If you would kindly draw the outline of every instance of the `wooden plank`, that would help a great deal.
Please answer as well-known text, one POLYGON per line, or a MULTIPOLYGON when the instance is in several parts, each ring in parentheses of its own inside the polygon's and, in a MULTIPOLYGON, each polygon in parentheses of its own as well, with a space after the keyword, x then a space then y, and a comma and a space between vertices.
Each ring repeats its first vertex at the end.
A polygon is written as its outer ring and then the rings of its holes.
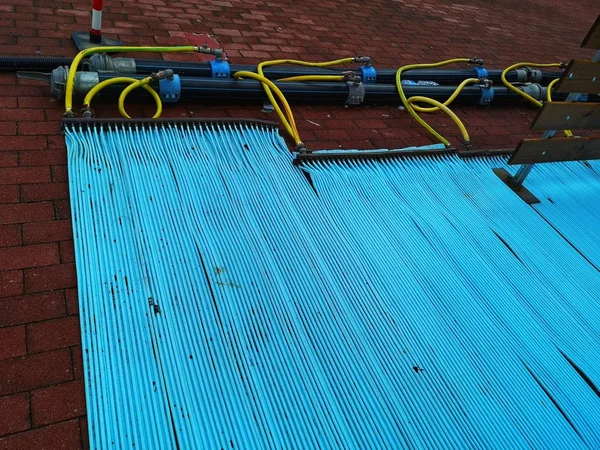
POLYGON ((600 49, 600 14, 592 26, 584 40, 581 47, 585 48, 596 49, 600 49))
POLYGON ((600 129, 600 103, 551 102, 553 103, 546 103, 536 117, 531 125, 531 129, 536 130, 561 130, 568 129, 573 130, 600 129))
POLYGON ((553 138, 549 139, 524 139, 517 147, 509 159, 508 164, 513 165, 532 164, 554 162, 567 161, 590 160, 600 159, 600 138, 553 138))
POLYGON ((594 62, 578 60, 572 60, 567 67, 555 87, 555 91, 561 93, 581 93, 596 94, 600 93, 600 62, 594 62))

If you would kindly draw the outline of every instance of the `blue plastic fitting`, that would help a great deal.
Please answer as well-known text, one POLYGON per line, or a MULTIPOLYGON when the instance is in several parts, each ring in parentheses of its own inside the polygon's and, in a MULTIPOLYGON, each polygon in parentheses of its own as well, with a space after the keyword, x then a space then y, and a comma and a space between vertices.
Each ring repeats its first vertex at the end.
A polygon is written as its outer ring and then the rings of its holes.
POLYGON ((478 103, 480 105, 489 105, 492 101, 494 97, 494 88, 490 86, 491 87, 487 87, 483 86, 481 87, 482 95, 478 103))
POLYGON ((360 67, 360 68, 362 75, 362 77, 363 83, 368 84, 372 84, 376 83, 377 73, 375 68, 371 65, 364 65, 360 67))
POLYGON ((473 68, 473 69, 476 73, 478 78, 482 79, 483 78, 487 78, 488 76, 488 71, 482 66, 478 66, 473 68))
POLYGON ((218 58, 210 61, 211 68, 212 72, 212 78, 230 78, 230 67, 228 62, 218 58))
POLYGON ((159 80, 159 84, 160 96, 161 100, 165 103, 175 103, 179 101, 181 94, 181 83, 179 75, 175 74, 172 79, 163 79, 159 80))

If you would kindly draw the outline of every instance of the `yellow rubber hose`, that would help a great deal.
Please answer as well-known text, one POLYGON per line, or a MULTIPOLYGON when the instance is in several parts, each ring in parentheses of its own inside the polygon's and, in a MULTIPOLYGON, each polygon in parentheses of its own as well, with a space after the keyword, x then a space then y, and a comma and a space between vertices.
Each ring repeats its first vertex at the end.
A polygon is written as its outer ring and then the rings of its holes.
POLYGON ((421 96, 415 96, 408 98, 408 103, 412 106, 416 108, 417 106, 412 104, 416 102, 431 104, 434 105, 433 108, 421 108, 424 109, 428 109, 437 111, 441 110, 443 112, 454 121, 460 131, 464 141, 467 145, 470 144, 470 137, 467 131, 465 126, 455 113, 450 110, 446 105, 436 100, 427 97, 421 96))
POLYGON ((98 53, 117 52, 121 53, 136 52, 159 52, 163 53, 184 52, 197 52, 200 47, 194 46, 160 47, 151 47, 107 46, 105 47, 95 47, 84 50, 78 53, 72 62, 67 79, 65 94, 65 115, 73 115, 73 108, 72 104, 75 78, 77 70, 81 62, 84 58, 98 53))
POLYGON ((549 83, 549 84, 547 88, 547 100, 548 102, 552 102, 552 94, 551 94, 553 86, 561 79, 558 78, 549 83))
MULTIPOLYGON (((506 79, 506 75, 509 71, 518 69, 525 66, 530 67, 546 68, 553 67, 563 67, 562 63, 550 63, 544 64, 528 62, 521 62, 516 64, 515 64, 508 67, 501 73, 501 79, 504 85, 511 90, 540 108, 543 106, 543 103, 521 90, 517 88, 506 79)), ((548 86, 547 98, 551 102, 551 87, 555 84, 556 80, 548 86)), ((564 135, 567 137, 573 137, 571 130, 563 130, 564 135)))
MULTIPOLYGON (((469 63, 473 61, 468 58, 455 58, 435 63, 407 65, 399 68, 396 74, 396 84, 399 95, 404 106, 414 119, 438 140, 444 144, 447 148, 451 146, 450 142, 440 134, 419 116, 412 105, 408 100, 404 92, 401 82, 401 76, 403 71, 419 68, 433 68, 455 63, 469 63)), ((460 124, 459 129, 467 131, 459 118, 454 115, 456 118, 455 123, 460 124)), ((425 97, 420 97, 428 100, 432 100, 425 97)), ((440 108, 442 111, 447 113, 444 109, 440 108)), ((438 102, 440 106, 444 104, 438 102)), ((447 107, 444 108, 451 112, 447 107)), ((431 102, 423 102, 427 103, 431 104, 431 102)))
POLYGON ((247 71, 239 71, 234 74, 234 79, 247 78, 256 79, 265 85, 277 95, 281 102, 287 114, 287 118, 284 114, 279 105, 274 98, 271 102, 277 114, 287 131, 293 139, 296 145, 303 145, 296 128, 293 119, 293 114, 289 105, 282 92, 272 81, 261 75, 247 71))
POLYGON ((517 88, 506 79, 506 74, 512 70, 515 70, 525 66, 534 67, 544 68, 555 67, 562 67, 561 63, 555 63, 543 64, 527 62, 522 62, 515 64, 508 67, 501 73, 501 79, 504 85, 512 91, 539 107, 543 106, 541 102, 528 94, 517 88))
MULTIPOLYGON (((445 106, 449 106, 457 97, 465 86, 469 84, 475 84, 480 82, 480 79, 476 78, 470 78, 463 80, 459 85, 453 93, 447 100, 442 103, 445 106)), ((436 107, 421 107, 411 102, 411 105, 414 110, 420 112, 427 112, 427 113, 440 111, 440 108, 436 107)))
POLYGON ((346 78, 342 75, 306 75, 302 76, 296 76, 283 78, 276 81, 285 81, 289 82, 296 81, 342 81, 346 78))
MULTIPOLYGON (((126 77, 117 77, 115 78, 107 79, 94 87, 88 92, 84 100, 84 108, 89 108, 94 97, 99 92, 104 88, 110 85, 124 83, 136 83, 138 80, 134 78, 126 77)), ((140 86, 150 93, 155 101, 157 107, 156 112, 152 118, 159 118, 162 113, 162 102, 158 93, 149 85, 140 86)), ((126 112, 125 113, 121 112, 122 116, 129 118, 126 112)))
MULTIPOLYGON (((153 77, 147 77, 140 80, 136 80, 124 89, 119 97, 118 102, 118 108, 121 115, 126 118, 131 118, 127 113, 124 106, 127 95, 132 91, 137 88, 142 87, 149 87, 148 84, 153 81, 153 77)), ((158 118, 162 112, 162 103, 159 98, 158 106, 157 111, 158 115, 152 118, 158 118)))
MULTIPOLYGON (((297 65, 309 67, 326 67, 354 62, 356 58, 345 58, 337 60, 322 62, 309 62, 298 60, 285 59, 268 61, 264 61, 257 66, 257 70, 258 74, 262 79, 267 80, 262 69, 269 66, 287 64, 297 65)), ((287 124, 292 130, 290 134, 299 140, 298 133, 294 118, 288 105, 286 109, 287 117, 287 121, 282 118, 283 114, 280 108, 275 106, 277 103, 271 91, 271 87, 269 83, 263 82, 262 84, 268 99, 272 103, 280 118, 284 122, 284 126, 287 124)), ((286 106, 287 102, 286 100, 283 106, 286 106)), ((247 74, 250 72, 244 72, 247 74)))
POLYGON ((337 60, 322 62, 309 62, 300 60, 284 59, 277 60, 265 61, 259 64, 257 69, 260 75, 263 68, 269 66, 287 64, 293 65, 297 65, 309 67, 328 67, 336 65, 345 64, 351 63, 355 61, 355 57, 350 57, 337 60))

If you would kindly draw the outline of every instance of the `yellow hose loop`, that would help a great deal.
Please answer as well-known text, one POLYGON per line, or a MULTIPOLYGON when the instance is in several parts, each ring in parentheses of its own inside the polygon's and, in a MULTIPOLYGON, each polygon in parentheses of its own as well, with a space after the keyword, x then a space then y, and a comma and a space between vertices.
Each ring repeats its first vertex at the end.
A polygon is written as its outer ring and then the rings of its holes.
POLYGON ((436 111, 440 110, 453 120, 459 129, 465 143, 470 143, 470 137, 467 131, 465 126, 455 113, 450 110, 446 105, 440 102, 430 98, 421 96, 413 96, 408 99, 408 103, 410 104, 414 107, 417 106, 412 104, 416 102, 425 103, 433 105, 436 111))
MULTIPOLYGON (((344 58, 344 59, 322 62, 309 62, 298 60, 286 59, 267 61, 260 63, 257 67, 258 75, 262 77, 266 80, 264 76, 263 68, 269 66, 287 64, 304 66, 309 67, 327 67, 341 64, 345 64, 353 62, 355 58, 344 58)), ((296 137, 294 139, 298 136, 298 133, 294 117, 290 110, 288 113, 287 119, 284 123, 288 124, 296 137)), ((273 105, 277 104, 268 83, 262 83, 266 96, 273 105)), ((283 105, 287 104, 287 100, 283 105)), ((279 114, 281 111, 278 111, 278 116, 279 114)))
POLYGON ((539 107, 541 107, 542 103, 528 94, 517 88, 506 79, 506 74, 512 70, 515 70, 526 66, 543 68, 556 67, 561 67, 561 63, 555 63, 543 64, 528 62, 521 62, 508 67, 503 71, 501 75, 501 79, 504 85, 512 91, 539 107))
POLYGON ((163 53, 186 52, 195 52, 199 50, 197 46, 158 47, 105 46, 107 47, 95 47, 84 50, 78 53, 72 62, 67 79, 65 94, 65 115, 69 115, 73 114, 73 101, 74 83, 78 67, 83 59, 94 54, 100 53, 117 52, 121 53, 138 52, 158 52, 163 53))
MULTIPOLYGON (((94 97, 99 92, 104 88, 110 85, 124 83, 135 83, 139 80, 129 77, 117 77, 115 78, 107 79, 94 87, 89 91, 84 100, 84 108, 89 108, 94 97)), ((158 93, 149 85, 140 86, 150 93, 155 101, 157 107, 156 112, 152 118, 156 119, 160 117, 162 113, 162 102, 158 93)), ((124 109, 121 113, 123 117, 130 118, 125 111, 123 115, 124 109)))
MULTIPOLYGON (((441 135, 418 115, 413 106, 408 100, 404 92, 401 82, 401 76, 403 71, 419 68, 433 68, 455 63, 468 63, 472 60, 468 58, 456 58, 435 63, 407 65, 399 68, 396 74, 396 86, 403 105, 412 117, 432 135, 447 147, 451 146, 450 142, 441 135)), ((464 125, 459 121, 464 129, 464 125)), ((445 108, 451 112, 446 106, 445 108)), ((443 106, 443 104, 436 102, 443 106)))
MULTIPOLYGON (((119 97, 118 104, 118 108, 121 115, 126 118, 131 118, 127 113, 124 106, 127 95, 132 91, 137 88, 142 87, 149 87, 148 84, 154 79, 151 77, 147 77, 140 80, 136 80, 124 89, 119 97)), ((157 112, 153 118, 158 118, 162 112, 162 103, 159 97, 157 105, 157 112)))
MULTIPOLYGON (((445 106, 449 106, 457 97, 465 86, 469 84, 476 84, 481 81, 477 78, 469 78, 462 81, 457 88, 447 100, 442 103, 445 106)), ((440 111, 439 107, 421 107, 415 104, 411 104, 412 108, 416 111, 420 112, 424 112, 428 113, 440 111)))
MULTIPOLYGON (((234 79, 247 78, 256 79, 265 85, 277 95, 283 105, 284 108, 289 117, 293 120, 293 114, 288 103, 280 89, 270 80, 261 75, 247 71, 239 71, 234 74, 234 79)), ((302 143, 297 131, 285 115, 273 97, 271 102, 277 114, 287 131, 294 140, 295 144, 297 145, 302 143)))
POLYGON ((344 81, 345 76, 341 75, 340 76, 334 75, 307 75, 303 76, 296 76, 279 79, 276 81, 285 82, 291 82, 312 81, 344 81))
MULTIPOLYGON (((517 88, 506 79, 506 74, 512 70, 515 70, 525 66, 530 67, 544 68, 557 67, 563 67, 562 63, 550 63, 544 64, 528 62, 522 62, 515 64, 508 67, 502 72, 501 79, 504 85, 511 90, 540 108, 543 106, 543 103, 517 88)), ((551 88, 555 83, 557 81, 553 81, 548 87, 547 97, 550 102, 551 100, 551 88)), ((567 137, 573 137, 571 130, 563 130, 564 135, 567 137)))

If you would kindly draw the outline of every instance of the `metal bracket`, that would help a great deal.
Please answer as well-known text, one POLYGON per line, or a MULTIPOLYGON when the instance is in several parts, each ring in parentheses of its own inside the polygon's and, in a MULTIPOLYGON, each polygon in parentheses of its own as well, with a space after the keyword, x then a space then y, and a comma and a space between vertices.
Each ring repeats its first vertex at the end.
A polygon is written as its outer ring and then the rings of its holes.
POLYGON ((360 69, 362 76, 363 82, 366 84, 372 84, 376 83, 377 76, 377 72, 375 68, 371 65, 364 65, 360 67, 360 69))
POLYGON ((540 203, 540 200, 536 197, 528 190, 516 181, 516 176, 512 177, 505 169, 501 168, 496 168, 491 170, 514 192, 523 200, 528 204, 535 204, 540 203))
POLYGON ((260 112, 267 113, 271 113, 274 111, 274 107, 270 101, 264 99, 262 111, 260 112))
POLYGON ((230 78, 230 66, 228 62, 218 58, 214 60, 209 61, 210 65, 211 65, 212 75, 213 78, 230 78))
POLYGON ((349 93, 348 97, 345 103, 347 105, 360 105, 364 101, 365 93, 365 85, 361 82, 350 81, 346 83, 348 87, 349 93))
POLYGON ((122 41, 117 39, 113 39, 102 36, 100 43, 92 43, 90 40, 90 31, 79 31, 72 33, 72 38, 75 44, 79 51, 85 50, 85 49, 93 47, 110 46, 120 46, 124 45, 122 41))
POLYGON ((37 72, 22 72, 20 71, 16 73, 17 77, 18 78, 27 79, 42 82, 50 83, 51 81, 51 74, 47 73, 37 72))

